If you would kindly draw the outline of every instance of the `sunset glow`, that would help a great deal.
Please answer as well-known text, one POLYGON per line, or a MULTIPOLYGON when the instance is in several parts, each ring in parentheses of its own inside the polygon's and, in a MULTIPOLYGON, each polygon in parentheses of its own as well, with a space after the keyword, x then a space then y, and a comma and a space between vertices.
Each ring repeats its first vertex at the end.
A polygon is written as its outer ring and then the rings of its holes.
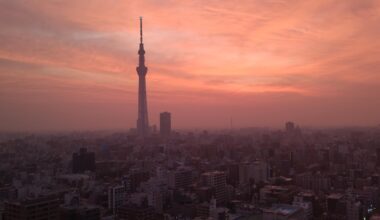
POLYGON ((247 0, 235 1, 169 0, 83 1, 38 1, 0 0, 0 130, 22 130, 109 129, 134 127, 136 123, 138 45, 139 41, 139 16, 144 16, 144 37, 146 64, 148 68, 147 85, 150 124, 157 124, 160 112, 171 110, 174 128, 220 128, 229 127, 231 117, 236 127, 257 126, 281 126, 286 120, 293 120, 302 125, 309 126, 372 125, 380 124, 380 0, 320 0, 316 1, 294 0, 247 0))

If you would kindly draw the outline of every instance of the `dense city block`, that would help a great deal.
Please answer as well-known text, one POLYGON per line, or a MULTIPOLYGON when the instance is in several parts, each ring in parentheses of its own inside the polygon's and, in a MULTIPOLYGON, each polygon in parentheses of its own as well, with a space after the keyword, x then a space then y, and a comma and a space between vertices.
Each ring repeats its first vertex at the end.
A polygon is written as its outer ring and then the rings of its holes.
POLYGON ((128 132, 89 132, 38 134, 20 133, 6 133, 1 135, 0 152, 0 217, 6 220, 23 219, 158 219, 273 220, 354 220, 375 219, 379 207, 380 167, 380 128, 337 128, 331 129, 302 128, 289 121, 283 129, 250 128, 231 130, 205 130, 161 132, 152 133, 149 137, 141 140, 134 129, 128 132))

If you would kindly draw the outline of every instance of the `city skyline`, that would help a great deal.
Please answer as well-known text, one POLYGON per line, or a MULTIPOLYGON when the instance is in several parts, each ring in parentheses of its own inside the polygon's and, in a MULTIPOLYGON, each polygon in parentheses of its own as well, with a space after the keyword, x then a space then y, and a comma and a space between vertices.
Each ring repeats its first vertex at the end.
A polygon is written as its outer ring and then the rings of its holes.
POLYGON ((327 0, 315 2, 293 1, 242 1, 238 4, 224 1, 211 1, 205 5, 198 1, 184 1, 180 3, 169 1, 135 1, 108 4, 104 1, 93 1, 90 5, 84 1, 60 2, 45 2, 31 1, 26 4, 21 1, 0 1, 0 37, 4 46, 0 48, 0 130, 18 131, 116 129, 128 129, 136 126, 137 80, 135 69, 136 64, 137 20, 140 15, 145 18, 145 43, 150 48, 148 53, 150 78, 147 86, 151 124, 159 125, 159 113, 165 111, 173 113, 174 128, 229 128, 231 117, 235 128, 255 126, 282 127, 285 121, 293 121, 302 126, 371 126, 380 124, 380 102, 376 95, 380 93, 379 66, 378 58, 380 50, 378 24, 380 20, 380 3, 371 0, 359 1, 350 0, 343 3, 327 0))

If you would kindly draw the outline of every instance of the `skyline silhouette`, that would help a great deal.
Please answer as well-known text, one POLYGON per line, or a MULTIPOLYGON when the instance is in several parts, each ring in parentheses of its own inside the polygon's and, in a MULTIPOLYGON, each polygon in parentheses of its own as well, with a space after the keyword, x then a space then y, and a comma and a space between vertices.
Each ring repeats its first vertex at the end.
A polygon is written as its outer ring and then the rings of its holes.
POLYGON ((118 1, 96 0, 49 1, 25 0, 0 0, 0 220, 249 220, 380 220, 380 0, 309 0, 208 0, 126 0, 118 1))
POLYGON ((170 111, 173 115, 174 128, 229 128, 232 117, 235 128, 255 126, 282 127, 284 122, 290 120, 306 126, 374 126, 380 124, 380 101, 377 97, 380 91, 379 69, 380 33, 377 27, 380 20, 380 2, 367 0, 361 1, 348 0, 343 3, 325 0, 316 2, 286 1, 242 1, 238 4, 226 1, 203 3, 199 1, 164 2, 148 1, 133 1, 110 4, 103 1, 84 2, 80 1, 60 3, 56 2, 44 2, 2 1, 0 9, 0 38, 3 43, 0 52, 0 130, 14 131, 118 129, 128 129, 136 126, 137 80, 134 69, 136 65, 137 19, 141 14, 145 20, 145 43, 149 48, 149 66, 151 74, 147 87, 148 91, 150 125, 159 125, 159 112, 170 111))

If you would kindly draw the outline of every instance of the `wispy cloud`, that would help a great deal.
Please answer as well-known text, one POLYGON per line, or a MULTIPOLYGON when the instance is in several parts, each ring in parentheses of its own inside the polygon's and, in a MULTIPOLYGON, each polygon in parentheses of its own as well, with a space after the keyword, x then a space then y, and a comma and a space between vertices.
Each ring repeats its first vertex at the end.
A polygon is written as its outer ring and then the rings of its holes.
POLYGON ((92 111, 92 115, 113 114, 112 118, 105 117, 97 123, 86 119, 82 127, 112 127, 115 118, 123 118, 124 122, 115 127, 130 127, 135 125, 137 88, 135 67, 137 63, 138 16, 144 16, 144 31, 148 72, 148 86, 150 109, 153 122, 157 122, 158 111, 169 110, 175 114, 177 126, 203 126, 194 122, 199 115, 186 116, 195 105, 204 110, 204 123, 214 126, 223 126, 219 119, 237 114, 242 124, 277 125, 288 119, 311 124, 372 124, 380 122, 380 116, 373 113, 380 110, 375 93, 380 93, 380 40, 380 2, 374 0, 320 1, 278 0, 206 1, 197 0, 181 1, 134 0, 122 1, 41 1, 0 1, 0 85, 0 104, 3 110, 0 118, 7 122, 2 129, 34 128, 33 115, 42 115, 37 111, 48 112, 47 120, 61 110, 54 107, 41 110, 41 106, 64 105, 68 108, 65 123, 52 120, 37 129, 58 128, 62 126, 72 128, 76 126, 77 117, 92 111), (21 123, 20 115, 28 115, 27 123, 21 123), (26 102, 29 108, 21 108, 26 102))

